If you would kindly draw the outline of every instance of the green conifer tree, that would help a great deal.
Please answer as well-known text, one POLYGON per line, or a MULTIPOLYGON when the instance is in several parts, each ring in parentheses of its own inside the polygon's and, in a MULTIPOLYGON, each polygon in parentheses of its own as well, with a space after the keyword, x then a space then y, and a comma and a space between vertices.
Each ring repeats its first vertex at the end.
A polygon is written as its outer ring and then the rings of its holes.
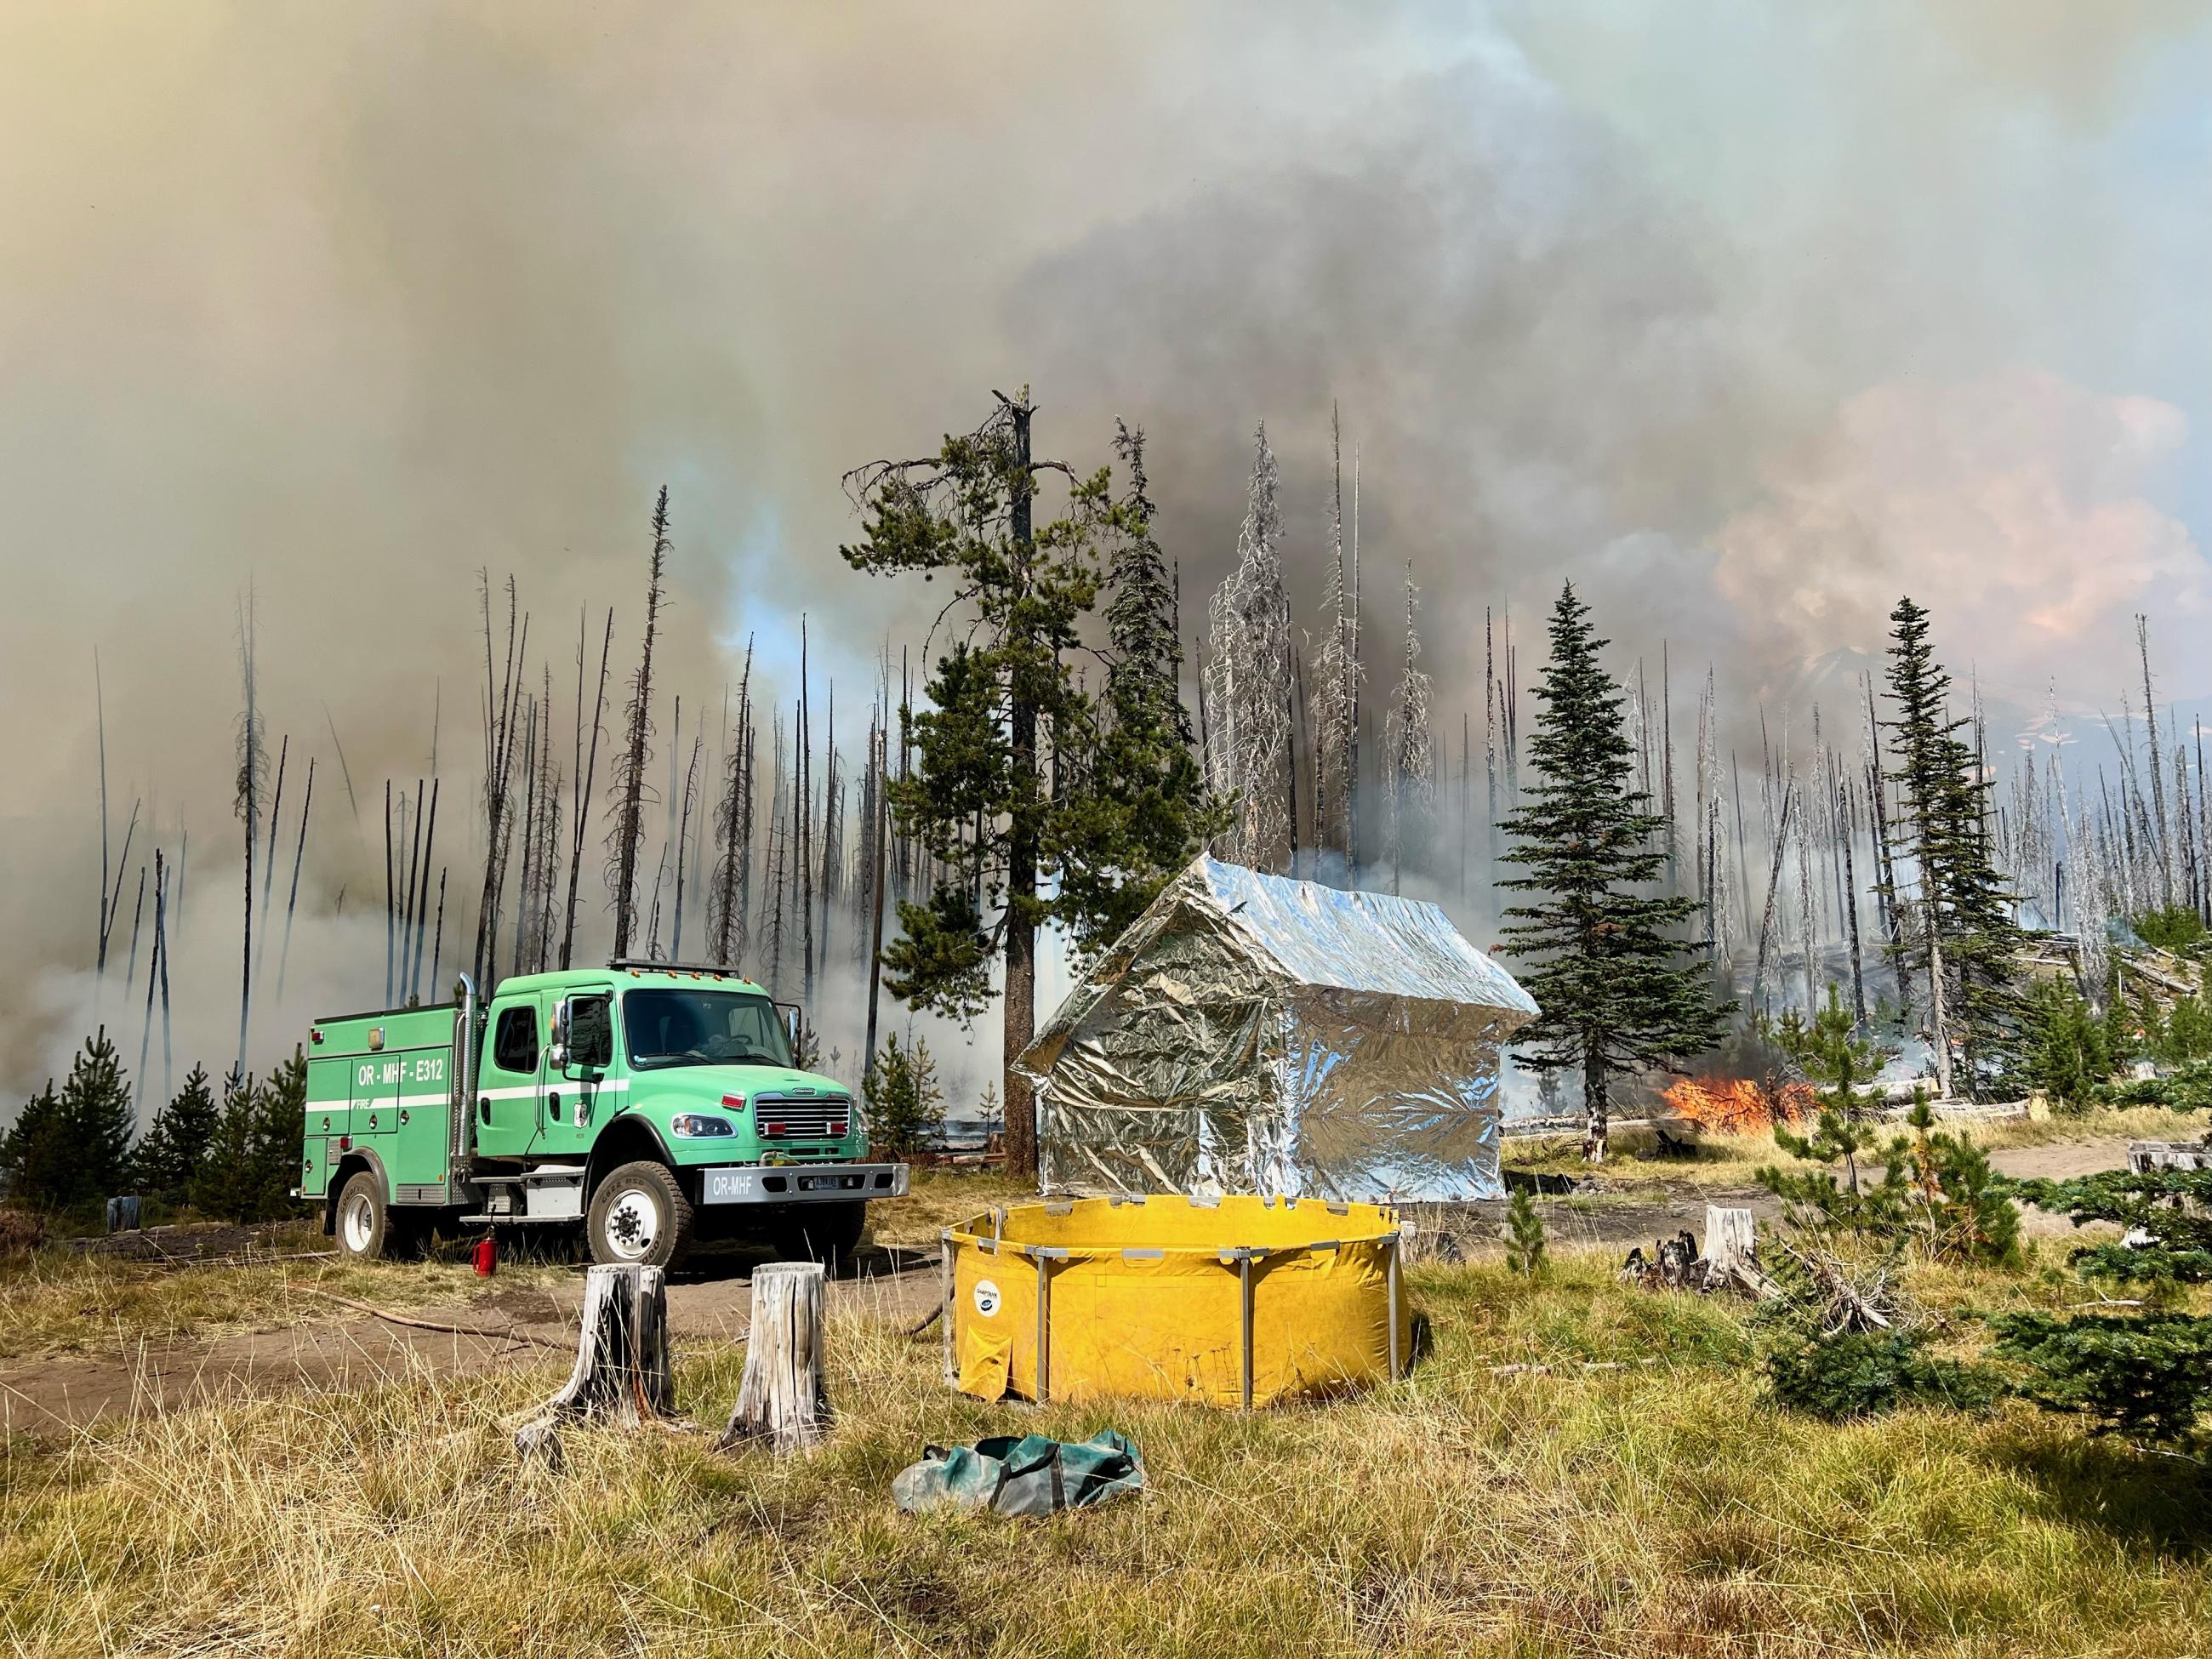
POLYGON ((1080 956, 1097 951, 1117 938, 1206 842, 1227 824, 1228 813, 1208 798, 1180 686, 1182 660, 1175 580, 1152 530, 1157 511, 1150 498, 1142 433, 1117 422, 1115 447, 1129 477, 1112 538, 1105 614, 1110 647, 1095 748, 1077 761, 1089 794, 1086 810, 1067 815, 1060 856, 1061 898, 1073 945, 1080 956))
POLYGON ((890 1157, 905 1157, 922 1149, 944 1121, 943 1096, 936 1079, 935 1063, 924 1038, 902 1042, 896 1033, 890 1033, 878 1054, 877 1062, 864 1081, 867 1126, 872 1146, 890 1157))
POLYGON ((1570 583, 1554 609, 1549 627, 1551 657, 1537 693, 1542 706, 1528 749, 1535 775, 1523 809, 1501 826, 1517 842, 1503 857, 1527 873, 1498 884, 1535 901, 1505 909, 1504 937, 1542 1013, 1518 1036, 1522 1059, 1539 1070, 1577 1069, 1584 1085, 1586 1159, 1601 1163, 1606 1151, 1611 1079, 1707 1049, 1718 1040, 1727 1008, 1716 1003, 1709 969, 1687 957, 1683 932, 1701 908, 1694 899, 1651 892, 1668 862, 1658 840, 1665 822, 1632 783, 1632 750, 1623 728, 1621 693, 1596 659, 1602 645, 1570 583))
POLYGON ((307 1062, 303 1052, 296 1047, 293 1054, 278 1066, 252 1094, 246 1183, 248 1201, 246 1219, 266 1220, 283 1218, 294 1211, 289 1192, 297 1183, 306 1109, 307 1062))
POLYGON ((2025 1078, 2030 1087, 2041 1090, 2056 1106, 2077 1109, 2088 1106, 2113 1069, 2106 1027, 2085 1000, 2067 985, 2053 980, 2035 988, 2027 997, 2023 1062, 2025 1078))
POLYGON ((206 1154, 186 1186, 186 1202, 203 1215, 232 1221, 249 1220, 252 1211, 253 1079, 234 1069, 225 1077, 220 1107, 206 1154))
MULTIPOLYGON (((1149 538, 1149 508, 1115 499, 1109 467, 1088 475, 1031 453, 1031 405, 1024 391, 969 435, 946 438, 933 457, 865 466, 848 480, 866 517, 862 540, 840 551, 860 571, 948 577, 948 606, 965 615, 959 635, 933 667, 925 712, 900 711, 919 764, 885 786, 900 833, 918 842, 943 874, 925 902, 900 902, 901 938, 884 950, 885 988, 911 1005, 971 1021, 989 1005, 993 964, 1003 963, 1002 1042, 1009 1170, 1023 1176, 1036 1172, 1032 1093, 1012 1066, 1034 1034, 1037 929, 1057 921, 1085 939, 1111 925, 1122 880, 1152 881, 1174 834, 1173 815, 1138 837, 1136 810, 1117 830, 1114 807, 1099 798, 1100 766, 1134 763, 1102 756, 1100 698, 1078 681, 1073 659, 1083 646, 1081 623, 1099 600, 1102 548, 1149 538), (1067 487, 1060 516, 1039 526, 1035 517, 1040 473, 1060 473, 1067 487)), ((1152 778, 1115 780, 1133 799, 1181 803, 1180 786, 1158 769, 1152 778)), ((1157 718, 1132 737, 1149 765, 1172 766, 1157 718)), ((1136 602, 1148 613, 1158 610, 1154 594, 1136 602)))
POLYGON ((51 1215, 65 1206, 72 1166, 59 1094, 51 1078, 41 1092, 27 1101, 12 1127, 0 1139, 0 1170, 8 1175, 9 1201, 27 1210, 51 1215))
POLYGON ((131 1146, 136 1137, 137 1121, 130 1086, 117 1050, 102 1026, 76 1058, 61 1091, 62 1111, 75 1164, 73 1194, 69 1207, 93 1207, 125 1191, 130 1182, 131 1146))
POLYGON ((174 1097, 161 1109, 135 1154, 135 1182, 143 1192, 173 1204, 183 1203, 190 1186, 209 1154, 220 1113, 205 1066, 196 1064, 174 1097))
POLYGON ((1907 597, 1893 610, 1888 679, 1891 772, 1899 803, 1888 902, 1913 921, 1893 948, 1927 981, 1936 1036, 1938 1077, 1943 1085, 1982 1100, 2017 1061, 2023 1006, 2018 988, 2021 932, 2014 918, 2012 897, 1993 863, 1989 826, 1989 788, 1972 748, 1957 735, 1970 723, 1949 714, 1950 677, 1936 660, 1929 638, 1929 613, 1907 597), (1952 1049, 1964 1063, 1964 1077, 1954 1080, 1952 1049))
POLYGON ((2051 1213, 2067 1213, 2077 1225, 2092 1220, 2118 1224, 2130 1242, 2082 1246, 2073 1254, 2075 1271, 2089 1282, 2144 1287, 2133 1313, 2120 1301, 2111 1312, 2054 1314, 2031 1310, 1997 1314, 1990 1322, 1998 1340, 1992 1352, 2025 1373, 2020 1391, 2048 1408, 2080 1413, 2101 1430, 2137 1439, 2174 1442, 2195 1435, 2212 1402, 2212 1318, 2173 1308, 2180 1287, 2212 1282, 2212 1170, 2160 1169, 2144 1171, 2108 1171, 2063 1181, 2023 1181, 2006 1183, 2012 1194, 2051 1213))

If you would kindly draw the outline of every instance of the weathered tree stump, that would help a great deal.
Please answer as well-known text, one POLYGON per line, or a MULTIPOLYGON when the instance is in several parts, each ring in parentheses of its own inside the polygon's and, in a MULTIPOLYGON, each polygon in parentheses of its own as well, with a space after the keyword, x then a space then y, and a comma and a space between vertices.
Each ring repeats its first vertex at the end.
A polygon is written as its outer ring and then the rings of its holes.
POLYGON ((1755 1258, 1755 1219, 1752 1210, 1708 1205, 1704 1255, 1708 1289, 1723 1287, 1738 1289, 1763 1300, 1779 1294, 1779 1287, 1758 1267, 1755 1258))
POLYGON ((830 1414, 823 1371, 823 1315, 825 1275, 822 1264, 811 1262, 780 1262, 757 1268, 752 1277, 753 1299, 745 1360, 738 1401, 719 1445, 726 1449, 747 1442, 765 1441, 778 1455, 809 1449, 823 1438, 830 1414))
POLYGON ((556 1431, 558 1424, 581 1419, 633 1426, 665 1417, 672 1407, 673 1393, 667 1339, 665 1270, 650 1266, 593 1266, 587 1272, 575 1363, 568 1381, 514 1437, 517 1453, 525 1462, 539 1461, 557 1472, 563 1462, 556 1431))
POLYGON ((1704 1255, 1716 1274, 1729 1274, 1752 1262, 1755 1246, 1755 1224, 1753 1212, 1747 1208, 1732 1208, 1708 1205, 1704 1255))

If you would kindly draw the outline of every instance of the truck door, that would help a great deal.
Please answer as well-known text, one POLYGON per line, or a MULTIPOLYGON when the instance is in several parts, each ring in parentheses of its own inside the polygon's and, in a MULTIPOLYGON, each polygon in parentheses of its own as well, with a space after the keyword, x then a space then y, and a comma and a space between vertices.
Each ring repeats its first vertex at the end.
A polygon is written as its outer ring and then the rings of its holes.
POLYGON ((539 999, 534 995, 497 1000, 493 1006, 478 1079, 475 1105, 475 1142, 478 1154, 491 1157, 520 1157, 527 1152, 537 1137, 543 1081, 543 1022, 539 999))
POLYGON ((547 1068, 536 1152, 549 1155, 586 1152, 607 1120, 623 1103, 626 1082, 617 1066, 613 1021, 614 996, 611 988, 588 988, 546 996, 540 1012, 547 1032, 556 1032, 556 1012, 565 1000, 568 1008, 568 1066, 547 1068))

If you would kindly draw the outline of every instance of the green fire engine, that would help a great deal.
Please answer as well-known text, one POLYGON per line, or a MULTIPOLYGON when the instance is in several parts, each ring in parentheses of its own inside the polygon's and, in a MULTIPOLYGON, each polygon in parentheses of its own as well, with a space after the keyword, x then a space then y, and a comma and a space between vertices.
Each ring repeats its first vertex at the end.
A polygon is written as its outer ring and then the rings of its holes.
POLYGON ((866 1161, 865 1128, 849 1089, 795 1062, 799 1012, 731 970, 622 959, 605 967, 508 977, 487 1000, 464 974, 453 1003, 317 1019, 311 1032, 300 1197, 316 1203, 343 1254, 360 1260, 394 1255, 439 1228, 581 1224, 595 1261, 669 1266, 700 1239, 750 1237, 797 1258, 842 1259, 859 1243, 867 1202, 906 1193, 907 1166, 866 1161))

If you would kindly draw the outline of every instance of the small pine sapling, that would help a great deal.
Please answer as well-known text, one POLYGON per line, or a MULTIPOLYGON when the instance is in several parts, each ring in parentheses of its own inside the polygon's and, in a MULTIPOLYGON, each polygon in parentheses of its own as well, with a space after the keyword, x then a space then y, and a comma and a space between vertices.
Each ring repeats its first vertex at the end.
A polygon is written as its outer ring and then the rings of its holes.
POLYGON ((935 1063, 924 1038, 902 1043, 896 1033, 889 1034, 864 1085, 871 1142, 890 1156, 908 1156, 926 1146, 944 1121, 943 1096, 936 1079, 935 1063))
POLYGON ((2086 1000, 2066 985, 2054 981, 2038 988, 2028 998, 2025 1034, 2024 1074, 2030 1087, 2039 1090, 2060 1109, 2081 1110, 2092 1103, 2114 1067, 2106 1027, 2086 1000))
POLYGON ((1911 1223, 1926 1235, 1930 1255, 1993 1266, 2011 1266, 2019 1261, 2019 1215, 2008 1183, 1994 1171, 1984 1152, 1964 1136, 1936 1130, 1932 1107, 1924 1097, 1917 1097, 1907 1121, 1911 1132, 1893 1140, 1887 1152, 1892 1168, 1902 1167, 1911 1223))
POLYGON ((1877 1415, 1909 1405, 1925 1404, 1970 1410, 1985 1410, 2003 1393, 2001 1380, 1985 1368, 1931 1353, 1928 1332, 1917 1331, 1847 1331, 1823 1335, 1799 1331, 1770 1348, 1766 1360, 1769 1384, 1775 1399, 1784 1407, 1833 1422, 1877 1415))
POLYGON ((2074 1267, 2085 1281, 2144 1287, 2144 1311, 2074 1315, 2019 1312, 1993 1316, 1994 1355, 2026 1373, 2018 1391, 2046 1408, 2087 1416, 2099 1430, 2136 1440, 2169 1443, 2191 1438, 2212 1401, 2212 1318, 2174 1310, 2170 1306, 2183 1286, 2212 1280, 2212 1170, 2163 1169, 2140 1172, 2110 1171, 2063 1181, 2024 1181, 2008 1183, 2018 1198, 2051 1212, 2068 1213, 2076 1225, 2093 1219, 2117 1224, 2136 1242, 2087 1246, 2074 1252, 2074 1267))
POLYGON ((1509 1202, 1504 1231, 1507 1249, 1506 1259, 1509 1270, 1534 1279, 1540 1274, 1547 1261, 1547 1237, 1543 1224, 1527 1188, 1516 1188, 1509 1202))

